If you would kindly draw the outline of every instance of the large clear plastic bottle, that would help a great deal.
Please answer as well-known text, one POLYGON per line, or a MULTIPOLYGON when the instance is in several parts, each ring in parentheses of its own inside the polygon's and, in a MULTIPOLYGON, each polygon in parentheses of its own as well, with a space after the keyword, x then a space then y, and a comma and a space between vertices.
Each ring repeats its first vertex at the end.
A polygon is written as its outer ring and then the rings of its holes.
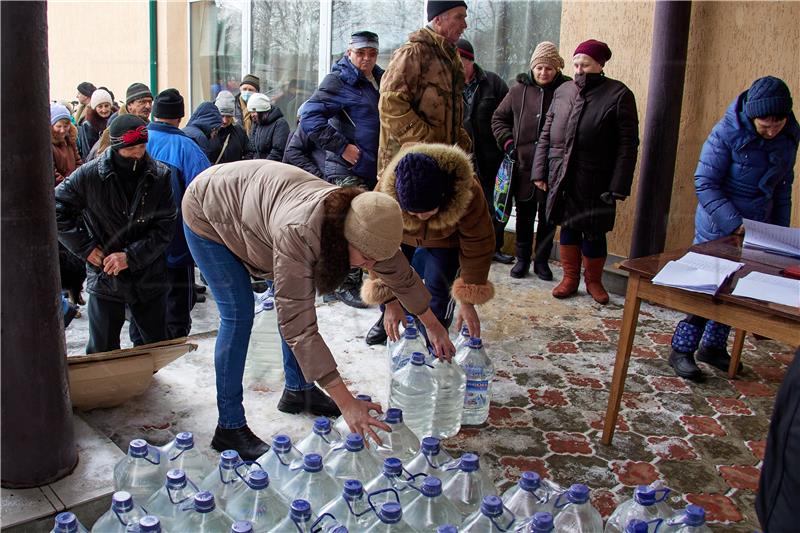
POLYGON ((352 433, 347 436, 344 443, 340 443, 333 447, 325 460, 325 469, 332 478, 342 481, 349 479, 355 479, 365 482, 372 479, 381 472, 381 463, 379 459, 365 448, 363 437, 358 434, 352 433))
POLYGON ((437 385, 437 393, 430 435, 439 438, 448 438, 457 434, 460 430, 463 418, 466 383, 466 376, 463 369, 457 364, 445 361, 439 358, 435 358, 432 364, 437 385))
POLYGON ((112 503, 110 509, 100 516, 92 528, 92 533, 125 533, 128 527, 138 524, 139 519, 148 514, 140 505, 136 504, 131 494, 126 491, 117 491, 112 496, 112 503))
POLYGON ((114 468, 114 491, 128 491, 136 501, 145 501, 154 492, 159 489, 163 482, 163 472, 160 465, 162 457, 158 448, 151 446, 143 439, 135 439, 130 442, 127 456, 118 462, 114 468))
POLYGON ((444 485, 456 471, 446 469, 446 465, 452 462, 453 458, 445 451, 441 447, 439 439, 434 437, 426 437, 422 439, 419 450, 415 456, 406 464, 406 469, 411 475, 416 476, 420 474, 424 474, 438 477, 444 485))
POLYGON ((600 514, 589 502, 590 490, 585 484, 573 484, 567 491, 559 496, 556 500, 555 508, 560 510, 554 521, 555 533, 603 533, 603 522, 600 514))
POLYGON ((443 492, 454 504, 465 520, 471 514, 479 510, 482 500, 486 496, 496 494, 496 490, 492 481, 485 472, 480 469, 479 458, 476 454, 464 453, 459 460, 458 468, 444 486, 443 492))
POLYGON ((365 487, 365 491, 370 494, 373 504, 378 505, 388 502, 397 501, 398 497, 402 506, 405 507, 420 494, 403 476, 403 467, 401 461, 397 458, 386 458, 383 463, 383 469, 380 475, 371 480, 365 487))
POLYGON ((409 363, 411 358, 414 353, 421 353, 427 356, 428 362, 432 362, 432 356, 429 355, 427 344, 424 338, 415 327, 409 327, 405 329, 401 338, 393 348, 391 354, 391 372, 394 373, 409 363))
POLYGON ((518 483, 507 490, 501 497, 507 509, 513 512, 518 521, 532 517, 538 512, 544 512, 553 513, 555 500, 562 491, 556 484, 548 480, 542 480, 538 473, 525 470, 521 475, 518 483))
POLYGON ((471 338, 468 343, 457 352, 455 359, 465 372, 466 378, 466 390, 464 400, 464 410, 462 420, 462 425, 479 425, 484 423, 488 417, 492 391, 492 382, 494 374, 493 364, 484 351, 481 339, 477 338, 471 338))
POLYGON ((390 361, 393 353, 397 346, 403 339, 405 330, 411 327, 415 327, 415 319, 413 315, 407 314, 406 313, 404 321, 402 324, 402 329, 400 333, 400 338, 396 341, 392 341, 388 338, 386 343, 388 356, 390 361))
POLYGON ((306 500, 300 499, 296 499, 291 502, 288 515, 272 529, 268 533, 310 533, 312 529, 312 515, 311 504, 306 500))
MULTIPOLYGON (((648 533, 649 528, 648 523, 642 520, 636 519, 631 519, 628 523, 624 531, 626 533, 648 533)), ((654 531, 659 531, 660 529, 654 529, 654 531)))
POLYGON ((53 528, 49 533, 88 533, 87 528, 80 523, 75 514, 68 512, 63 512, 56 515, 53 528))
POLYGON ((281 340, 278 329, 277 318, 274 301, 268 297, 256 302, 255 315, 247 353, 244 376, 244 386, 249 389, 258 390, 263 390, 271 384, 273 385, 283 379, 283 359, 281 345, 281 340))
POLYGON ((175 532, 210 533, 228 533, 231 529, 234 522, 223 510, 217 507, 214 495, 208 491, 203 491, 194 495, 192 506, 184 512, 182 518, 175 524, 175 532))
MULTIPOLYGON (((244 488, 244 484, 237 469, 244 464, 239 455, 235 450, 226 450, 221 453, 218 467, 209 473, 199 486, 201 490, 209 491, 215 496, 215 505, 221 509, 224 509, 228 503, 238 492, 244 488)), ((240 474, 245 475, 244 470, 240 474)))
POLYGON ((431 531, 436 527, 450 523, 460 523, 462 519, 461 513, 448 498, 442 494, 442 483, 440 479, 434 476, 426 476, 422 482, 420 488, 420 494, 409 505, 404 508, 404 516, 407 523, 419 531, 431 531))
POLYGON ((651 524, 651 529, 661 531, 666 523, 675 513, 665 500, 670 492, 668 488, 660 488, 644 485, 640 485, 635 488, 633 498, 622 503, 616 508, 607 521, 605 528, 605 533, 623 533, 629 522, 633 519, 638 519, 651 524))
POLYGON ((370 438, 370 442, 373 452, 380 456, 381 461, 386 458, 391 457, 397 457, 404 463, 415 456, 419 447, 420 442, 416 435, 405 425, 402 409, 396 408, 388 408, 382 421, 391 427, 391 433, 375 427, 375 432, 382 442, 381 445, 374 444, 370 438))
POLYGON ((301 465, 303 456, 293 445, 290 437, 286 435, 276 435, 272 440, 272 445, 270 449, 256 461, 269 475, 271 484, 275 487, 282 487, 293 477, 297 470, 292 470, 291 467, 301 465))
MULTIPOLYGON (((138 523, 138 530, 135 530, 135 533, 169 533, 166 529, 162 527, 162 523, 158 517, 151 514, 141 518, 138 523)), ((134 532, 129 529, 129 533, 134 533, 134 532)))
POLYGON ((350 479, 343 482, 343 490, 340 497, 333 500, 319 510, 318 515, 321 517, 327 513, 334 517, 337 523, 344 526, 350 531, 361 531, 367 527, 373 521, 375 516, 369 503, 361 482, 354 479, 350 479))
POLYGON ((465 519, 464 523, 461 529, 462 533, 497 533, 513 531, 515 518, 511 512, 504 510, 502 502, 500 498, 494 495, 484 496, 481 502, 480 509, 465 519))
POLYGON ((280 522, 286 512, 286 506, 271 485, 268 472, 254 467, 249 472, 244 483, 244 488, 230 499, 225 509, 226 513, 234 520, 246 520, 252 523, 256 532, 266 532, 280 522))
POLYGON ((550 533, 554 531, 554 519, 552 513, 548 512, 537 512, 527 519, 519 521, 515 531, 519 533, 550 533))
POLYGON ((166 483, 144 503, 144 507, 150 513, 160 518, 163 526, 166 530, 175 531, 174 525, 183 514, 183 507, 187 506, 199 489, 192 481, 188 479, 183 471, 179 469, 173 469, 166 473, 166 483))
POLYGON ((315 453, 310 453, 304 456, 302 467, 299 471, 283 488, 280 493, 286 502, 290 502, 299 499, 305 500, 310 503, 313 508, 318 509, 322 507, 330 501, 338 496, 340 492, 340 485, 324 471, 322 457, 315 453))
POLYGON ((453 336, 451 340, 453 343, 456 350, 457 351, 466 344, 467 344, 470 338, 469 329, 465 323, 457 333, 453 336))
MULTIPOLYGON (((343 416, 340 416, 336 421, 333 427, 334 431, 343 436, 349 435, 351 432, 349 426, 343 416)), ((372 402, 371 396, 364 394, 357 394, 355 398, 361 401, 372 402)), ((378 413, 375 413, 374 411, 369 412, 374 415, 378 413)))
POLYGON ((426 364, 424 355, 420 353, 414 353, 411 358, 411 363, 404 366, 392 374, 390 387, 389 406, 402 410, 405 424, 419 439, 430 435, 433 419, 433 408, 436 398, 437 386, 432 367, 426 364))
POLYGON ((415 530, 403 521, 403 514, 400 503, 395 502, 382 503, 377 517, 370 527, 366 529, 366 533, 415 533, 415 530))
POLYGON ((668 526, 664 531, 667 533, 711 533, 711 529, 705 525, 705 511, 703 507, 692 504, 688 504, 685 508, 683 512, 669 520, 667 524, 668 526))
POLYGON ((173 440, 162 448, 161 453, 161 462, 162 479, 169 470, 178 469, 182 470, 189 479, 197 483, 203 480, 204 478, 213 467, 199 450, 195 446, 193 435, 191 432, 182 432, 177 434, 173 440))
POLYGON ((314 453, 319 455, 325 457, 330 450, 331 446, 341 439, 340 435, 332 429, 331 423, 329 419, 324 417, 317 417, 314 422, 311 433, 305 437, 296 445, 296 449, 303 455, 314 453))

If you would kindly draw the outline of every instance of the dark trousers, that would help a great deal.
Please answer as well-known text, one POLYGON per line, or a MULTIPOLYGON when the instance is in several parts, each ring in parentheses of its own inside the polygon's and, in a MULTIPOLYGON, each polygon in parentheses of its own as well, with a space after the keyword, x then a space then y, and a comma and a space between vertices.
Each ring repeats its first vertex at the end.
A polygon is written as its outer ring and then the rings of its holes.
POLYGON ((562 226, 560 236, 560 245, 576 245, 581 247, 581 251, 583 256, 590 259, 605 257, 607 256, 607 241, 605 232, 597 233, 590 233, 572 229, 562 226))
POLYGON ((516 256, 523 260, 530 260, 533 250, 534 222, 538 220, 536 231, 536 247, 533 259, 534 263, 547 263, 550 258, 556 226, 548 222, 546 218, 546 193, 537 189, 532 200, 516 203, 516 256))
MULTIPOLYGON (((126 311, 126 304, 110 300, 91 294, 87 306, 89 325, 89 339, 86 350, 87 354, 120 349, 120 333, 125 321, 126 311)), ((146 344, 166 340, 167 336, 165 324, 166 291, 158 296, 148 301, 127 304, 132 319, 136 321, 140 335, 140 342, 134 344, 146 344)))
MULTIPOLYGON (((430 308, 433 313, 445 328, 449 328, 453 318, 454 303, 450 295, 450 289, 457 275, 460 265, 458 248, 425 248, 426 254, 420 254, 416 261, 423 261, 424 275, 424 283, 431 295, 430 308)), ((403 244, 401 248, 410 264, 417 248, 409 245, 403 244)))
POLYGON ((490 184, 486 183, 482 183, 482 187, 492 220, 495 233, 495 252, 500 252, 504 244, 504 236, 505 228, 507 223, 498 221, 495 214, 494 203, 494 182, 490 184))
MULTIPOLYGON (((194 290, 195 270, 194 264, 188 266, 176 268, 167 268, 167 275, 169 286, 166 299, 165 321, 168 340, 188 336, 192 326, 191 312, 196 302, 196 294, 194 290)), ((134 317, 130 317, 129 334, 134 345, 146 344, 138 327, 138 320, 134 317)))

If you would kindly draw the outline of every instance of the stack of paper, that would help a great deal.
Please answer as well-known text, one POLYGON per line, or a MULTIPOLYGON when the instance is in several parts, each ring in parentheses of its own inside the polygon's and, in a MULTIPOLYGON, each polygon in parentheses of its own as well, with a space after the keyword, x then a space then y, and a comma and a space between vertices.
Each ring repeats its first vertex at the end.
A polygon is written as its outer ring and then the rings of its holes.
POLYGON ((674 287, 707 294, 715 294, 719 288, 729 276, 741 268, 745 264, 712 256, 690 252, 678 260, 667 263, 652 280, 652 284, 674 287))
POLYGON ((745 246, 763 250, 778 254, 796 257, 800 257, 800 228, 791 228, 744 219, 745 232, 744 241, 745 246))
POLYGON ((778 276, 770 275, 759 272, 750 272, 744 277, 738 280, 737 284, 732 294, 735 296, 742 296, 780 304, 790 306, 797 308, 800 307, 800 280, 790 279, 778 276))

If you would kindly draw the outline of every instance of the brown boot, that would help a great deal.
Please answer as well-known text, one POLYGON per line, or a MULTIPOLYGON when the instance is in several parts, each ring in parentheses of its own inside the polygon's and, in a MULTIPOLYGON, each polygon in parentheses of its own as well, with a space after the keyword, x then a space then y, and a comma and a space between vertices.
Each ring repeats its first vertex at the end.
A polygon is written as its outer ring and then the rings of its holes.
POLYGON ((575 294, 578 288, 580 277, 581 253, 580 246, 576 245, 560 245, 560 256, 563 269, 563 277, 561 282, 552 290, 552 295, 557 298, 566 298, 575 294))
POLYGON ((603 304, 607 304, 609 300, 609 296, 602 284, 602 275, 606 259, 605 257, 595 258, 589 258, 583 257, 584 275, 584 279, 587 291, 597 303, 603 304))

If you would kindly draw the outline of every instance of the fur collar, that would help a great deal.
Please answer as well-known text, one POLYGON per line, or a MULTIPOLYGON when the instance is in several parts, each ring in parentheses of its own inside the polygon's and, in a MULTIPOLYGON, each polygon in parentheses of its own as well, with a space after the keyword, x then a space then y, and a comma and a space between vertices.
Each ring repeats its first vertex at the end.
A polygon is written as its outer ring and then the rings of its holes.
POLYGON ((323 202, 324 218, 321 228, 320 244, 321 248, 319 259, 314 267, 314 275, 315 287, 320 294, 325 294, 333 291, 343 283, 350 269, 349 250, 344 234, 345 221, 352 201, 358 194, 362 193, 363 189, 352 187, 354 188, 340 188, 328 195, 323 202))
POLYGON ((101 133, 105 130, 108 122, 108 118, 104 118, 97 114, 95 110, 91 107, 87 107, 86 110, 85 120, 89 123, 96 132, 101 133))
POLYGON ((55 136, 51 127, 51 141, 54 146, 62 146, 66 144, 71 145, 76 145, 77 139, 78 134, 77 129, 74 124, 70 123, 69 129, 65 137, 59 140, 55 136))
POLYGON ((417 233, 425 223, 431 231, 442 231, 455 227, 466 212, 473 198, 472 182, 476 179, 469 155, 459 147, 442 144, 414 144, 402 148, 395 156, 386 168, 378 184, 378 189, 397 200, 395 169, 400 159, 409 153, 416 152, 425 154, 436 160, 440 167, 452 173, 455 177, 454 189, 450 197, 446 198, 438 213, 425 222, 403 211, 404 231, 411 233, 417 233))

